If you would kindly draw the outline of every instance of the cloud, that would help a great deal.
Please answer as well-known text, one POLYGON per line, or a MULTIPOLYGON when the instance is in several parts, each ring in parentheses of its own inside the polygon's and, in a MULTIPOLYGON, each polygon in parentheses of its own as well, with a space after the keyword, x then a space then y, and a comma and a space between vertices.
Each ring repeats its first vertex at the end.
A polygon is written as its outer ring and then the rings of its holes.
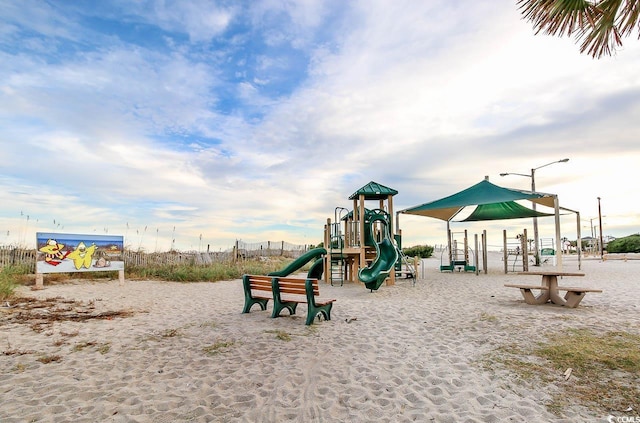
MULTIPOLYGON (((616 57, 597 61, 579 54, 573 41, 534 35, 509 1, 486 3, 388 1, 336 2, 186 2, 152 1, 100 4, 91 10, 81 5, 25 3, 24 11, 9 4, 0 24, 0 168, 4 210, 0 223, 8 228, 24 227, 18 211, 26 210, 42 222, 67 221, 65 230, 81 231, 102 228, 122 232, 152 228, 141 239, 155 249, 154 229, 161 245, 170 245, 177 226, 178 248, 198 247, 201 239, 222 249, 238 239, 261 241, 274 235, 290 242, 320 242, 324 223, 337 206, 351 207, 348 195, 372 180, 401 191, 393 201, 398 209, 438 199, 478 182, 487 175, 498 185, 528 188, 529 178, 499 177, 499 172, 528 172, 532 167, 569 156, 570 162, 539 171, 539 190, 558 193, 565 206, 593 215, 593 197, 601 195, 624 231, 631 227, 628 210, 638 207, 625 181, 640 156, 636 140, 639 93, 637 46, 632 43, 616 57)), ((407 222, 406 244, 442 241, 442 223, 421 219, 407 222)))

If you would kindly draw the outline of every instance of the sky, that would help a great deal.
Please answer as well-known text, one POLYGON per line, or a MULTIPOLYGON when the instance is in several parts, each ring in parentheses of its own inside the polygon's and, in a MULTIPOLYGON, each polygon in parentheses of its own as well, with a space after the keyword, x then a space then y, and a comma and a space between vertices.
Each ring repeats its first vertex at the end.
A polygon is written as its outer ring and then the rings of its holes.
MULTIPOLYGON (((394 212, 439 199, 489 178, 491 182, 507 188, 530 189, 533 167, 537 191, 558 194, 560 206, 580 212, 581 223, 573 215, 561 216, 562 237, 590 236, 601 217, 604 235, 618 237, 640 233, 640 197, 636 194, 640 159, 640 41, 632 35, 614 55, 596 59, 581 53, 574 39, 536 34, 512 0, 475 1, 361 0, 281 0, 211 1, 130 0, 92 1, 0 0, 0 245, 35 246, 35 232, 124 235, 127 246, 148 251, 228 249, 238 240, 248 243, 270 241, 315 245, 322 241, 324 225, 338 207, 353 208, 348 196, 371 181, 399 191, 393 200, 394 212), (506 172, 525 175, 499 176, 506 172)), ((404 246, 446 244, 445 221, 402 214, 399 220, 404 246)), ((525 229, 532 231, 531 218, 502 221, 451 224, 455 231, 468 231, 470 237, 487 230, 489 246, 500 246, 504 229, 510 239, 525 229)), ((540 218, 540 238, 554 238, 553 218, 540 218)))

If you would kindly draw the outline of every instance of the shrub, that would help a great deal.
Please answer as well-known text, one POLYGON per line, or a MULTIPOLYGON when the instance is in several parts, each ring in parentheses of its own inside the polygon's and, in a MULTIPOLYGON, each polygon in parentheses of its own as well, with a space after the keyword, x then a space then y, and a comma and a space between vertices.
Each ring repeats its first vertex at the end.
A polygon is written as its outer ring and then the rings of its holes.
POLYGON ((608 253, 640 253, 640 234, 635 234, 629 236, 610 241, 607 245, 606 249, 608 253))
POLYGON ((433 255, 434 247, 426 245, 422 245, 420 246, 416 246, 405 248, 403 248, 403 252, 406 256, 413 257, 428 258, 433 255))
POLYGON ((17 280, 19 278, 20 274, 24 272, 23 266, 12 266, 6 266, 0 269, 0 300, 4 300, 11 297, 13 295, 14 291, 18 285, 17 280))

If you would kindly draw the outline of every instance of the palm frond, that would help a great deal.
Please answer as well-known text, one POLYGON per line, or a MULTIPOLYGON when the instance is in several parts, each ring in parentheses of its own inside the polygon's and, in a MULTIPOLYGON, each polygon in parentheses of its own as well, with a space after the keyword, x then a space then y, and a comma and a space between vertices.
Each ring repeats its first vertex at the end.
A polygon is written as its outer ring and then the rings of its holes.
POLYGON ((516 4, 521 11, 525 19, 531 22, 537 34, 541 32, 551 35, 564 36, 574 36, 581 43, 580 52, 585 52, 595 58, 599 58, 605 55, 611 55, 617 47, 622 46, 622 38, 630 34, 635 28, 640 29, 640 0, 517 0, 516 4))
POLYGON ((594 57, 601 57, 604 55, 611 55, 616 47, 622 46, 622 38, 616 24, 616 19, 619 10, 624 0, 606 0, 601 2, 596 6, 599 12, 595 23, 592 28, 582 28, 577 36, 578 40, 583 40, 580 49, 581 52, 585 52, 594 57))
POLYGON ((597 10, 592 1, 582 0, 518 0, 517 4, 522 11, 525 19, 533 23, 536 33, 543 32, 555 36, 572 35, 575 31, 588 26, 593 26, 597 18, 597 10))
MULTIPOLYGON (((617 26, 622 36, 626 36, 630 34, 632 30, 636 27, 640 29, 640 1, 628 0, 620 12, 617 21, 617 26)), ((639 38, 640 36, 640 31, 639 32, 639 38)))

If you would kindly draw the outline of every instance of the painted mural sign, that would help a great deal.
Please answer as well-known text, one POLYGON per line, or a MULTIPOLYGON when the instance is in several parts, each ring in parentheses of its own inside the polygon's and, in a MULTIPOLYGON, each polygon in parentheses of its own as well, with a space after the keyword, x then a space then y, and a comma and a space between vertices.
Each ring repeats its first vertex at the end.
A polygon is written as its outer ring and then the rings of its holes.
POLYGON ((36 273, 64 273, 94 271, 124 271, 124 236, 92 235, 42 232, 36 233, 37 243, 37 254, 36 273))

